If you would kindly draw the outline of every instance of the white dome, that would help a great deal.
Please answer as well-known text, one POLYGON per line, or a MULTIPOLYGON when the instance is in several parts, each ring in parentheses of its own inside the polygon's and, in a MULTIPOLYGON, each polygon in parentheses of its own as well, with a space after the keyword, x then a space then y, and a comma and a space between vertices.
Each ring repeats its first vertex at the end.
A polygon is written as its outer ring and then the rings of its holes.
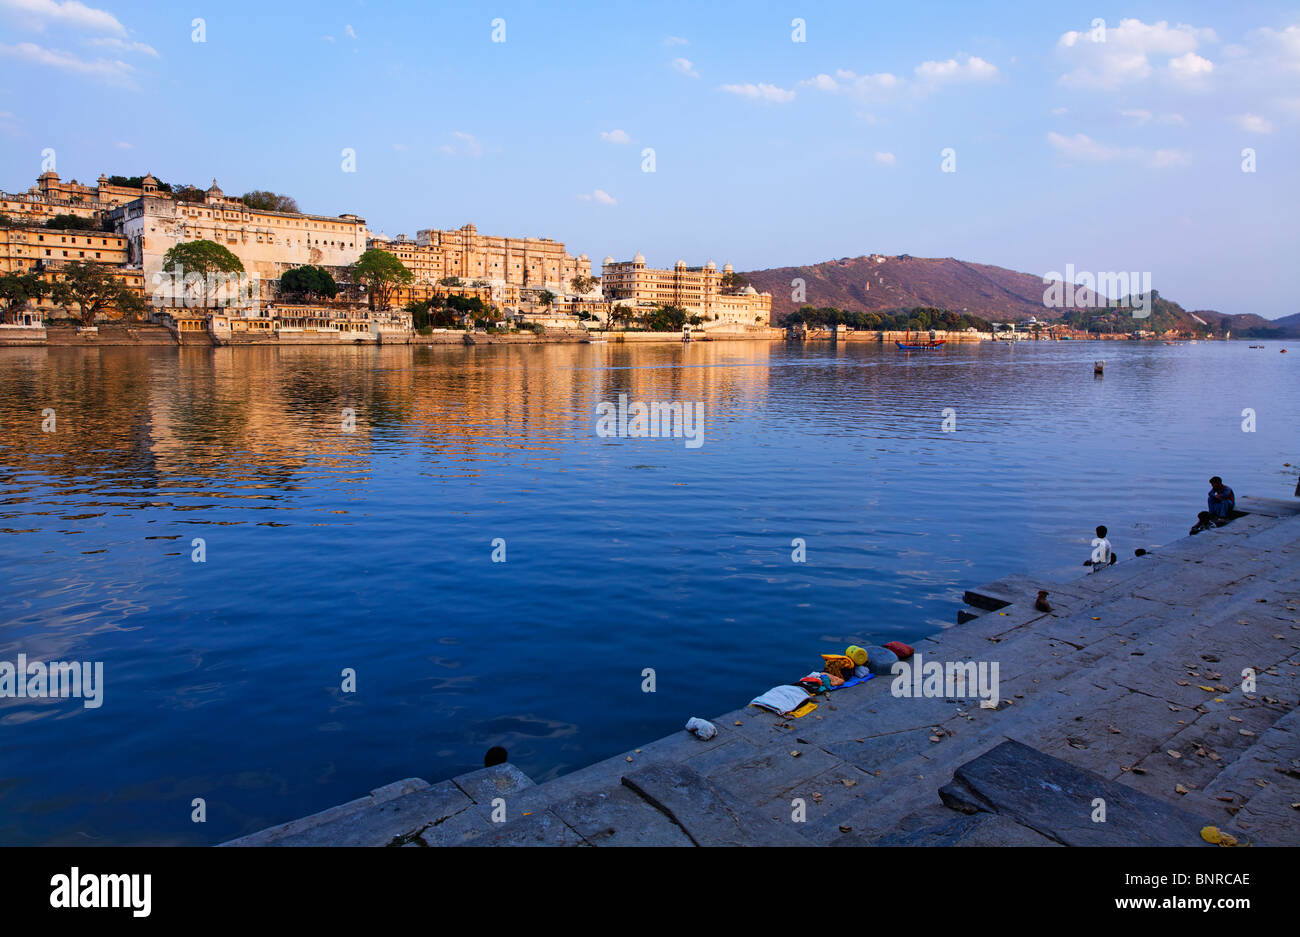
POLYGON ((645 256, 638 251, 633 260, 634 263, 638 263, 645 264, 645 256))
POLYGON ((602 266, 612 265, 615 262, 612 256, 607 255, 602 262, 602 266))
POLYGON ((730 273, 734 272, 731 263, 725 263, 723 269, 723 273, 730 273))

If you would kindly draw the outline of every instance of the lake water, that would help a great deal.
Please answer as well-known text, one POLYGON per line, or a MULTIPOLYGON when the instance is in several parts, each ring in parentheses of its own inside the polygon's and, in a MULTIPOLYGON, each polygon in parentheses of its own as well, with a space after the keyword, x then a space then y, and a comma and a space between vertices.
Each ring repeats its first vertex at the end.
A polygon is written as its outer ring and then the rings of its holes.
POLYGON ((715 716, 806 672, 850 641, 914 640, 953 624, 963 589, 1017 571, 1079 575, 1096 524, 1106 523, 1120 558, 1184 535, 1203 506, 1208 476, 1219 473, 1239 494, 1290 497, 1300 456, 1300 345, 1281 356, 1281 344, 1022 343, 951 346, 944 354, 905 356, 889 347, 741 343, 461 348, 0 349, 0 659, 102 661, 103 701, 0 699, 0 843, 214 843, 342 802, 405 776, 439 780, 481 766, 483 751, 500 743, 532 778, 549 778, 678 730, 689 716, 715 716), (707 423, 698 449, 673 438, 601 438, 594 429, 597 403, 628 401, 702 402, 707 423), (194 798, 206 800, 207 823, 191 822, 194 798), (642 693, 643 669, 654 668, 658 692, 642 693), (1256 432, 1242 432, 1243 408, 1255 410, 1256 432), (356 671, 356 692, 342 691, 344 668, 356 671), (806 542, 806 563, 793 562, 794 538, 806 542), (956 432, 942 432, 945 407, 955 411, 956 432), (54 409, 54 432, 42 432, 43 409, 54 409), (505 562, 492 562, 496 539, 505 540, 505 562), (1105 378, 1093 378, 1093 359, 1107 359, 1105 378), (355 429, 343 432, 344 408, 355 410, 355 429), (200 537, 206 562, 192 561, 200 537))

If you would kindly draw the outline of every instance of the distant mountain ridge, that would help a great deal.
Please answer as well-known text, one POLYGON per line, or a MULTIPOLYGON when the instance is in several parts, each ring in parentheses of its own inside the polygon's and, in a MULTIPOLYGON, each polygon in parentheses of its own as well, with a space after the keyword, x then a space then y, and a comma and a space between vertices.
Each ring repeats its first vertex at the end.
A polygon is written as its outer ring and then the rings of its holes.
MULTIPOLYGON (((1042 276, 950 258, 923 258, 904 255, 872 254, 802 266, 780 267, 741 273, 757 290, 771 292, 773 323, 779 323, 802 305, 879 312, 923 306, 968 313, 995 322, 1022 322, 1030 318, 1055 319, 1071 311, 1094 312, 1092 292, 1077 288, 1073 305, 1053 309, 1044 305, 1045 286, 1042 276), (794 280, 803 280, 801 299, 796 286, 794 280)), ((1196 316, 1217 329, 1222 325, 1237 332, 1258 329, 1281 329, 1283 337, 1300 336, 1300 313, 1274 321, 1252 314, 1230 315, 1211 310, 1188 311, 1164 299, 1161 319, 1178 328, 1196 329, 1196 316)))

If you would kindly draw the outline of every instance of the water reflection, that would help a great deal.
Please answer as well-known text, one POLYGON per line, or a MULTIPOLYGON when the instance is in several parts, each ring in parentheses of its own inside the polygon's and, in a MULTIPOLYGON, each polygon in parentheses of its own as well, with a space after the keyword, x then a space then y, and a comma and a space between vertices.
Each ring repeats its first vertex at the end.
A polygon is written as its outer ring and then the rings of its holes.
POLYGON ((875 347, 721 342, 681 345, 321 348, 0 349, 0 658, 104 660, 107 702, 93 714, 63 701, 0 699, 0 842, 213 842, 350 799, 401 776, 440 778, 477 767, 487 746, 503 743, 532 777, 549 777, 679 728, 686 716, 718 713, 810 668, 820 652, 859 639, 914 638, 952 623, 961 589, 1020 569, 1076 573, 1095 524, 1106 523, 1122 556, 1186 532, 1209 474, 1222 474, 1240 494, 1286 495, 1294 485, 1300 388, 1284 357, 1229 345, 1108 347, 1105 379, 1092 380, 1090 346, 973 346, 922 358, 875 347), (694 451, 677 439, 602 439, 594 433, 596 403, 627 399, 704 403, 705 444, 694 451), (659 673, 659 693, 641 693, 639 672, 650 665, 659 673), (208 799, 207 826, 189 823, 190 799, 208 799), (1257 409, 1259 432, 1240 432, 1241 407, 1257 409), (342 668, 357 671, 358 693, 341 692, 342 668), (792 538, 807 541, 808 562, 791 562, 792 538), (506 541, 508 562, 491 562, 493 539, 506 541), (957 433, 941 431, 943 409, 956 410, 957 433), (41 431, 43 409, 55 409, 57 431, 41 431), (191 562, 194 538, 205 540, 206 563, 191 562))

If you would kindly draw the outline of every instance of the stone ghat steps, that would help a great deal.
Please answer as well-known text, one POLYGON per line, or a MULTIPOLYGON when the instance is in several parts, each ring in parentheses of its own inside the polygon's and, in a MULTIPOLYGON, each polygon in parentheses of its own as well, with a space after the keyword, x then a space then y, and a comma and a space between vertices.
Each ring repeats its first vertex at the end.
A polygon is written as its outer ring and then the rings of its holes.
MULTIPOLYGON (((999 708, 981 709, 976 699, 893 697, 887 676, 819 699, 819 710, 798 720, 745 707, 716 718, 718 736, 704 743, 682 732, 538 786, 507 765, 433 785, 414 779, 378 790, 368 798, 239 840, 237 844, 559 845, 852 844, 874 843, 1007 844, 1186 842, 1187 831, 1203 820, 1258 843, 1300 843, 1300 749, 1296 710, 1300 679, 1300 520, 1275 507, 1275 516, 1255 515, 1066 583, 1011 576, 975 591, 996 606, 972 621, 915 643, 920 660, 998 663, 999 708), (954 776, 977 778, 1008 753, 1007 739, 1031 748, 1081 785, 1093 785, 1116 806, 1105 827, 1063 816, 1061 828, 988 811, 971 816, 946 808, 940 794, 967 810, 980 795, 952 793, 954 776), (1141 820, 1157 801, 1182 820, 1162 827, 1141 820), (1038 612, 1031 603, 1040 588, 1049 592, 1052 613, 1038 612), (1256 672, 1255 693, 1242 690, 1242 669, 1256 672)), ((1081 791, 1065 810, 1092 803, 1081 791)))

